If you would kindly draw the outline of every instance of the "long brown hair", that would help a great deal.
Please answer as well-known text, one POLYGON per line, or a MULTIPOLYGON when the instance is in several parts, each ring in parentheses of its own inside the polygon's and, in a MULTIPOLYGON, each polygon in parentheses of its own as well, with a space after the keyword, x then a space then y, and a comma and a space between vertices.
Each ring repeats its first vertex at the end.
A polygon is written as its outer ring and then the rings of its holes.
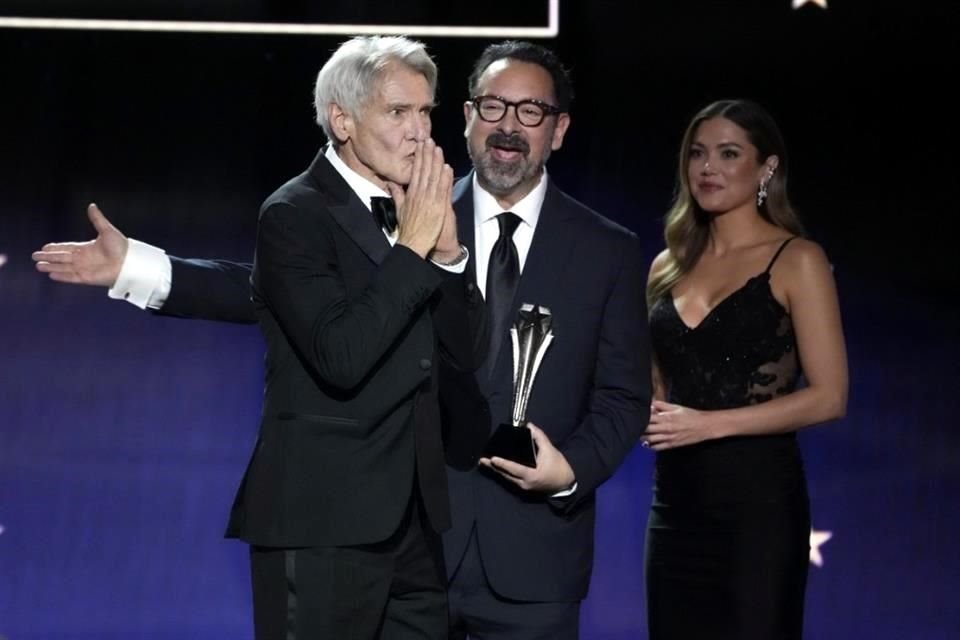
POLYGON ((796 235, 804 235, 803 227, 787 196, 787 163, 786 148, 778 126, 766 110, 750 100, 737 99, 717 101, 701 109, 694 117, 685 131, 680 149, 675 194, 673 204, 665 217, 664 238, 668 251, 666 259, 650 277, 647 288, 648 307, 673 287, 676 282, 692 269, 707 246, 710 228, 710 216, 700 208, 691 194, 688 176, 689 155, 694 136, 703 121, 716 117, 723 117, 733 122, 745 131, 749 140, 758 150, 758 162, 762 163, 773 154, 779 158, 777 169, 767 184, 767 199, 758 209, 761 216, 767 221, 796 235))

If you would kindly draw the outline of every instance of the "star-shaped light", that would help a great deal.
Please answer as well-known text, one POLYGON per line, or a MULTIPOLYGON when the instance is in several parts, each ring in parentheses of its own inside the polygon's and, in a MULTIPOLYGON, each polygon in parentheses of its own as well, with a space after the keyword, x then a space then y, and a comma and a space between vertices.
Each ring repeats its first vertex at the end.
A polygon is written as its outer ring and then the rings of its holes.
POLYGON ((815 529, 811 529, 810 536, 810 551, 809 555, 810 563, 818 567, 822 567, 824 561, 820 549, 822 545, 832 538, 833 534, 831 531, 820 531, 815 529))
POLYGON ((792 0, 792 8, 797 9, 809 3, 815 4, 823 9, 827 9, 827 0, 792 0))

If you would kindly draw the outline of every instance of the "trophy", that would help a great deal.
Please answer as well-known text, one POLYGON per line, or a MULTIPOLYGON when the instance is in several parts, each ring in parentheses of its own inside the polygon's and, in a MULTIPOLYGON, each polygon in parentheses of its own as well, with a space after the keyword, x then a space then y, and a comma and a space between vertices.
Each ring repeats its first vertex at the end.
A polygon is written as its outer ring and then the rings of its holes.
POLYGON ((554 337, 552 329, 552 316, 550 310, 539 305, 523 304, 510 331, 513 359, 513 388, 511 424, 500 424, 487 443, 484 457, 498 456, 531 467, 536 467, 536 454, 526 415, 528 403, 533 385, 544 355, 554 337))

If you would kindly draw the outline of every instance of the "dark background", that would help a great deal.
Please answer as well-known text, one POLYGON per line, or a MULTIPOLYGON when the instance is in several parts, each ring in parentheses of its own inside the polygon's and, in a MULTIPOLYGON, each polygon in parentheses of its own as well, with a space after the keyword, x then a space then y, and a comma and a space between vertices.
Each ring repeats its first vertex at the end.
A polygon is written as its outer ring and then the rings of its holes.
MULTIPOLYGON (((34 271, 29 254, 47 241, 90 238, 83 207, 94 200, 125 233, 180 255, 250 259, 259 203, 278 185, 307 166, 323 140, 312 120, 312 79, 341 37, 188 34, 0 29, 0 253, 8 257, 0 278, 0 633, 10 639, 227 639, 251 637, 245 547, 220 539, 232 495, 253 444, 262 389, 262 342, 257 328, 156 318, 95 289, 53 284, 34 271)), ((950 141, 955 124, 956 26, 949 4, 838 2, 792 10, 789 1, 560 2, 560 37, 546 41, 571 67, 577 93, 565 146, 550 160, 550 174, 566 191, 641 234, 650 260, 661 247, 661 220, 672 194, 679 140, 689 117, 710 100, 735 96, 754 98, 769 108, 783 129, 790 153, 790 192, 812 234, 834 263, 849 350, 851 387, 847 418, 802 433, 816 528, 834 533, 821 549, 825 565, 811 567, 806 624, 809 638, 947 639, 960 635, 957 491, 960 487, 956 396, 960 381, 955 233, 957 146, 950 141)), ((214 1, 148 2, 0 2, 0 16, 301 21, 408 24, 543 25, 546 2, 435 3, 214 1)), ((639 449, 600 491, 597 562, 582 624, 584 640, 645 638, 642 569, 643 529, 650 498, 651 457, 639 449)), ((425 38, 442 74, 433 131, 459 174, 467 170, 461 106, 472 61, 490 39, 425 38)))

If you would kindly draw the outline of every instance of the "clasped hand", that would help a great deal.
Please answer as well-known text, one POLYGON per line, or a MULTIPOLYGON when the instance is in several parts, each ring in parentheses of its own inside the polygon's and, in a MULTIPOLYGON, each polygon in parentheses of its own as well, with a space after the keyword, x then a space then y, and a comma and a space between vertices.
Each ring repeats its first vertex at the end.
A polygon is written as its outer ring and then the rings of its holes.
POLYGON ((710 431, 710 423, 707 412, 700 411, 654 399, 652 403, 648 427, 641 439, 643 446, 658 451, 694 444, 714 437, 710 431))
POLYGON ((460 250, 452 204, 453 171, 451 167, 444 163, 443 152, 431 139, 417 144, 410 183, 406 190, 393 183, 387 183, 387 188, 394 200, 398 211, 398 236, 397 243, 406 246, 425 259, 428 255, 439 261, 446 261, 458 255, 460 250))

